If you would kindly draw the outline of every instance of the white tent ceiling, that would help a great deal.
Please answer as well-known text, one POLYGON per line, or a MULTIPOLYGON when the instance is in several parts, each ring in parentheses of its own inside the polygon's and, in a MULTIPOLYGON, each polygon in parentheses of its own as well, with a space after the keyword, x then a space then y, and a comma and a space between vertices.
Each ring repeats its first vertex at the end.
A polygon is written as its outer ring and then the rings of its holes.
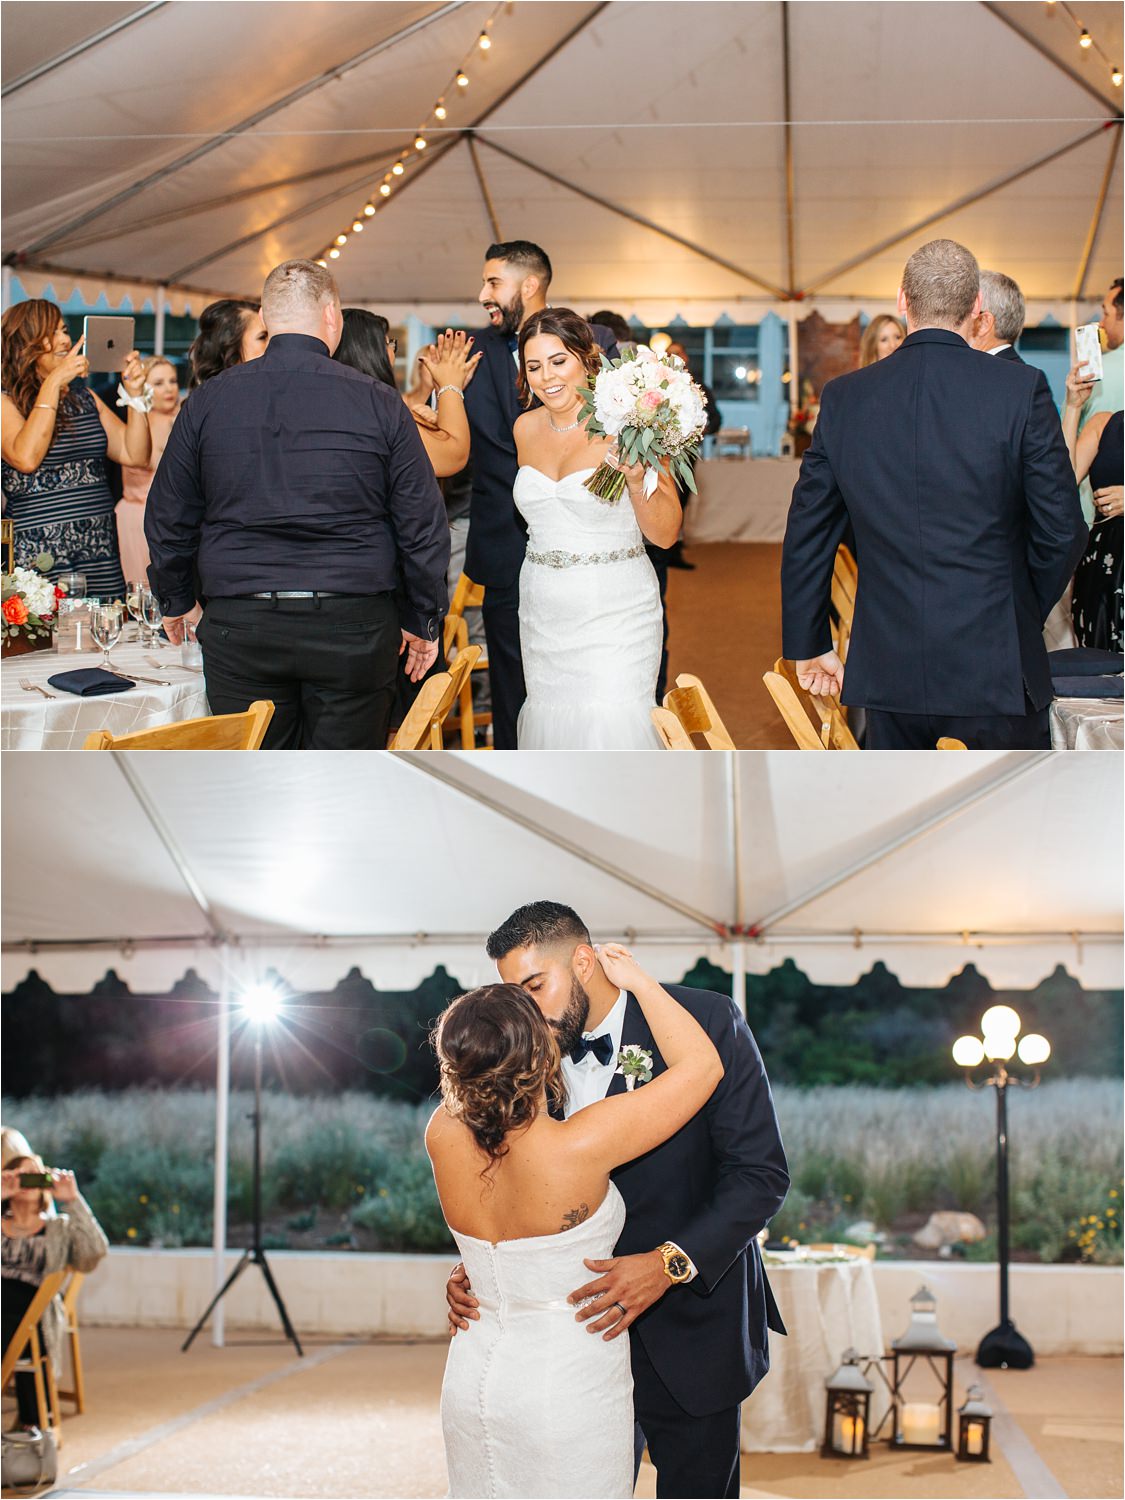
POLYGON ((354 963, 380 988, 410 987, 441 962, 466 985, 491 977, 482 937, 520 903, 545 896, 575 905, 601 937, 630 934, 644 960, 676 978, 699 954, 764 973, 790 955, 818 982, 849 984, 880 958, 907 984, 940 984, 971 961, 998 986, 1031 987, 1061 962, 1090 988, 1122 984, 1122 788, 1118 759, 1110 756, 809 756, 765 753, 753 756, 379 756, 289 757, 110 755, 73 758, 11 757, 5 771, 4 989, 35 968, 59 991, 81 991, 112 967, 137 990, 166 990, 191 966, 215 980, 220 938, 253 967, 275 966, 297 988, 330 986, 354 963))
POLYGON ((169 283, 252 295, 278 259, 319 253, 349 223, 403 149, 412 158, 393 195, 335 263, 345 301, 445 311, 472 299, 492 230, 546 244, 556 264, 555 301, 611 303, 659 320, 691 307, 753 308, 787 291, 877 303, 893 296, 905 255, 933 233, 955 236, 1018 279, 1030 299, 1057 303, 1101 289, 1121 268, 1120 100, 1107 64, 1122 60, 1121 6, 1092 0, 1080 13, 1098 48, 1082 51, 1068 6, 952 0, 795 0, 667 0, 515 0, 515 4, 169 0, 161 5, 9 1, 3 5, 4 251, 28 286, 43 266, 60 296, 71 277, 169 283), (463 58, 469 57, 470 87, 452 91, 444 127, 430 113, 463 58), (472 46, 490 16, 494 44, 486 55, 472 46), (792 250, 788 241, 787 140, 792 160, 792 250), (464 129, 475 128, 482 191, 464 129), (1103 187, 1102 231, 1088 243, 1103 187), (421 124, 429 144, 420 155, 410 145, 421 124))

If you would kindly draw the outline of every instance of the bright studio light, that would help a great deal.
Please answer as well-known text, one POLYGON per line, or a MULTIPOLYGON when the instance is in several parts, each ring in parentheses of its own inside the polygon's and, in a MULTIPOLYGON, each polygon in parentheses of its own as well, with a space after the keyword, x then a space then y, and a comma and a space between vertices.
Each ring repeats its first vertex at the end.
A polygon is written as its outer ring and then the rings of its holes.
POLYGON ((734 369, 735 378, 741 380, 745 380, 748 374, 747 367, 740 365, 734 369))
POLYGON ((1051 1054, 1050 1042, 1042 1035, 1032 1033, 1024 1036, 1020 1041, 1018 1047, 1018 1054, 1020 1061, 1029 1066, 1037 1066, 1047 1062, 1051 1054))
POLYGON ((978 1037, 966 1035, 957 1039, 953 1046, 952 1053, 955 1063, 961 1067, 974 1068, 980 1065, 984 1059, 984 1046, 978 1037))
POLYGON ((277 1019, 282 1007, 282 995, 276 987, 268 984, 256 984, 247 988, 240 997, 239 1004, 247 1020, 255 1024, 267 1024, 277 1019))

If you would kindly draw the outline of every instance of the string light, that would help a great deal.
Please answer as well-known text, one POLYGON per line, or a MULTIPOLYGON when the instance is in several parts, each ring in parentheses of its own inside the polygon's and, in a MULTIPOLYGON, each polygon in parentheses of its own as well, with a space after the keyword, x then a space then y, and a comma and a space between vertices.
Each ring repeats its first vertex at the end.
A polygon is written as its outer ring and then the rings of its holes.
POLYGON ((1079 38, 1079 45, 1084 49, 1089 49, 1092 45, 1092 38, 1088 32, 1084 28, 1079 38))
POLYGON ((1123 75, 1121 67, 1115 67, 1111 73, 1111 81, 1115 87, 1122 87, 1123 75))
POLYGON ((323 258, 318 258, 315 263, 319 266, 323 268, 327 268, 327 260, 323 258))
MULTIPOLYGON (((467 70, 477 52, 490 52, 494 44, 492 28, 501 11, 510 9, 510 0, 498 0, 447 87, 437 98, 428 118, 437 122, 445 122, 449 116, 450 108, 446 101, 454 91, 464 91, 469 87, 470 78, 467 70)), ((404 176, 408 163, 416 159, 410 151, 404 149, 378 187, 378 197, 387 200, 393 193, 392 179, 404 176)), ((364 221, 376 214, 376 194, 372 191, 372 196, 357 213, 351 227, 351 233, 360 233, 365 226, 364 221)), ((341 231, 327 250, 321 252, 317 264, 326 264, 326 259, 338 259, 343 246, 348 242, 348 232, 341 231)), ((429 148, 425 121, 416 130, 413 140, 413 152, 420 154, 429 148)))

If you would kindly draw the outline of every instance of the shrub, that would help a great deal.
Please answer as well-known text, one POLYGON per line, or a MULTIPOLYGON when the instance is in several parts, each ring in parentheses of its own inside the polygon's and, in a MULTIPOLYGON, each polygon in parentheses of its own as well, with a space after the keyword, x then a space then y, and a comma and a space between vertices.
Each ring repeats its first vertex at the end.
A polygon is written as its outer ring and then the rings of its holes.
POLYGON ((316 1205, 332 1209, 344 1209, 354 1204, 358 1191, 372 1185, 385 1171, 386 1154, 373 1144, 369 1134, 362 1132, 351 1120, 334 1124, 326 1122, 312 1127, 304 1138, 288 1140, 270 1157, 268 1175, 276 1201, 286 1207, 306 1208, 316 1205))
POLYGON ((128 1152, 113 1151, 104 1153, 95 1179, 84 1194, 111 1242, 123 1244, 163 1244, 171 1246, 207 1242, 212 1221, 213 1193, 212 1164, 200 1157, 177 1154, 162 1146, 138 1145, 128 1152))
POLYGON ((389 1164, 382 1180, 370 1195, 352 1211, 352 1221, 356 1226, 369 1231, 375 1236, 378 1248, 384 1250, 410 1249, 435 1252, 450 1249, 454 1243, 442 1215, 429 1163, 425 1157, 414 1156, 401 1158, 389 1164))

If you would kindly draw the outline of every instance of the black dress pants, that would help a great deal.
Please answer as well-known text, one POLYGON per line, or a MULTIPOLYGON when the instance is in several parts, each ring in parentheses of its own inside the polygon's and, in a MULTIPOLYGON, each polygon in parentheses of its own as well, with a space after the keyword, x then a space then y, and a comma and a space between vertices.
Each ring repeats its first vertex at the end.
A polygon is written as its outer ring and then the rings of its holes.
POLYGON ((493 722, 493 745, 496 750, 513 750, 517 748, 517 721, 526 696, 519 632, 519 575, 512 583, 504 585, 485 584, 482 614, 487 646, 493 722))
POLYGON ((636 1426, 636 1461, 638 1469, 644 1445, 657 1471, 657 1495, 663 1500, 727 1500, 740 1494, 740 1405, 700 1417, 689 1415, 671 1396, 651 1363, 638 1334, 630 1335, 636 1426))
MULTIPOLYGON (((5 1353, 21 1322, 37 1293, 38 1288, 15 1277, 4 1276, 3 1281, 3 1294, 0 1316, 2 1327, 3 1348, 5 1353)), ((18 1410, 18 1421, 21 1426, 37 1425, 39 1419, 35 1391, 34 1376, 29 1372, 16 1371, 15 1382, 18 1410)))
POLYGON ((207 697, 214 715, 245 711, 254 700, 272 700, 276 708, 264 741, 263 749, 385 749, 392 705, 401 635, 392 593, 368 596, 334 595, 295 599, 218 598, 209 600, 197 632, 202 647, 207 697))
POLYGON ((668 571, 668 557, 672 549, 659 548, 646 542, 645 549, 657 578, 662 614, 662 647, 656 687, 656 704, 661 705, 667 689, 668 651, 669 633, 667 599, 668 571))
POLYGON ((961 739, 969 750, 1027 750, 1050 749, 1049 710, 1034 711, 1022 716, 971 716, 903 714, 868 708, 866 712, 866 739, 864 748, 868 750, 934 750, 940 737, 961 739))

